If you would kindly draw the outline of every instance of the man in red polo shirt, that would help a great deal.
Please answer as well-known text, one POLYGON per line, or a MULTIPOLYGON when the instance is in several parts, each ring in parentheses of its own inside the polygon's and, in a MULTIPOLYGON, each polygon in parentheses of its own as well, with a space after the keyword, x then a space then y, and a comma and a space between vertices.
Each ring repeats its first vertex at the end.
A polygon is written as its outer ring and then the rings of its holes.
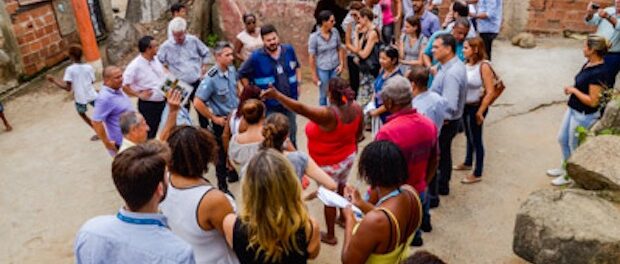
MULTIPOLYGON (((427 184, 434 176, 437 169, 438 161, 438 156, 437 129, 432 120, 424 116, 411 107, 411 102, 413 97, 410 83, 406 78, 399 76, 395 76, 387 81, 381 93, 384 105, 389 112, 393 114, 389 116, 386 123, 379 131, 375 140, 387 140, 393 142, 399 147, 407 161, 409 176, 407 183, 415 188, 423 202, 423 222, 421 228, 424 231, 429 233, 432 228, 430 223, 429 206, 428 199, 425 198, 427 184)), ((417 232, 411 246, 422 246, 421 232, 417 232)))

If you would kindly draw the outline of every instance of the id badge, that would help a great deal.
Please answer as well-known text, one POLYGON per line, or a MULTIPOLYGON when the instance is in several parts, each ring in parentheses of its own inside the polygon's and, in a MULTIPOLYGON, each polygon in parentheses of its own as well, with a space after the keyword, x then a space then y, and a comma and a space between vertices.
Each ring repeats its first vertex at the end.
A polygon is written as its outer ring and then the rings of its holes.
POLYGON ((277 65, 276 70, 278 75, 283 74, 283 67, 281 65, 277 65))

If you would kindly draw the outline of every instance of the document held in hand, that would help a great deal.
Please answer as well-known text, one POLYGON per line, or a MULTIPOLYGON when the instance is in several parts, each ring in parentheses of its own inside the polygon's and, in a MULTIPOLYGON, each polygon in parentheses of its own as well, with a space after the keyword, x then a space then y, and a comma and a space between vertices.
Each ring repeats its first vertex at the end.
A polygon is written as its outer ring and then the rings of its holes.
POLYGON ((318 188, 317 196, 325 205, 331 207, 344 208, 351 204, 354 213, 359 220, 363 215, 362 211, 359 208, 352 204, 347 199, 335 192, 331 191, 327 189, 322 186, 318 188))

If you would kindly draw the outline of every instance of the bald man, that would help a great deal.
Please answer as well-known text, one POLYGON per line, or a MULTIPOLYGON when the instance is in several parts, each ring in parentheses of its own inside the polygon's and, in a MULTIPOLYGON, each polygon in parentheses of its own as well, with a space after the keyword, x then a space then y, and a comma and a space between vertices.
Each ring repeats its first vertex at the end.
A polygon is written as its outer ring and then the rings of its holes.
POLYGON ((103 76, 103 84, 95 103, 94 113, 92 119, 93 123, 93 127, 110 155, 115 155, 120 147, 123 138, 120 126, 120 116, 127 111, 134 111, 132 104, 128 96, 122 90, 122 72, 120 68, 115 66, 109 66, 104 69, 103 76))

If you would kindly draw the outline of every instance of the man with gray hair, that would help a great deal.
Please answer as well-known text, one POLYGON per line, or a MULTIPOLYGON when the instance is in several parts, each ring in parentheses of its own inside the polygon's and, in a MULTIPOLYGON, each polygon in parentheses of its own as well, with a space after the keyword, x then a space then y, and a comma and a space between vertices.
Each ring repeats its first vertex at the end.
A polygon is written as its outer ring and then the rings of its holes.
POLYGON ((215 54, 216 64, 207 73, 205 77, 199 86, 194 99, 194 104, 196 109, 199 114, 200 127, 207 128, 210 121, 212 130, 218 144, 218 160, 216 166, 216 174, 218 181, 218 186, 221 191, 228 192, 227 178, 232 182, 238 181, 238 176, 234 170, 227 168, 227 156, 223 145, 222 136, 229 114, 238 107, 239 101, 238 95, 237 72, 233 64, 233 47, 229 42, 222 41, 217 43, 214 49, 215 54))
MULTIPOLYGON (((193 86, 194 90, 190 96, 190 101, 193 100, 196 89, 207 69, 207 65, 210 61, 210 54, 208 48, 201 40, 194 36, 187 33, 187 24, 186 20, 180 17, 176 17, 170 23, 170 28, 172 32, 173 38, 165 41, 160 48, 157 57, 162 64, 178 79, 193 86)), ((189 102, 185 107, 189 110, 189 102)))
MULTIPOLYGON (((387 121, 377 134, 376 140, 386 140, 395 143, 399 148, 407 161, 409 176, 407 184, 415 188, 419 194, 423 203, 424 219, 422 229, 430 231, 430 217, 428 214, 429 204, 426 198, 426 191, 427 185, 434 176, 437 168, 438 160, 438 147, 437 130, 432 120, 424 116, 411 107, 411 102, 413 98, 410 82, 405 78, 401 76, 394 76, 387 81, 382 91, 381 95, 384 105, 388 112, 393 113, 388 117, 387 121)), ((422 239, 418 233, 412 243, 413 246, 422 246, 422 239)))
MULTIPOLYGON (((119 149, 119 153, 120 153, 127 149, 136 145, 145 143, 148 139, 148 134, 150 128, 145 119, 139 112, 133 111, 127 111, 120 116, 120 128, 123 136, 122 143, 119 149)), ((171 131, 176 125, 176 117, 180 108, 181 96, 180 92, 176 91, 169 96, 169 98, 167 102, 169 110, 165 125, 159 137, 159 140, 166 141, 171 131)))

